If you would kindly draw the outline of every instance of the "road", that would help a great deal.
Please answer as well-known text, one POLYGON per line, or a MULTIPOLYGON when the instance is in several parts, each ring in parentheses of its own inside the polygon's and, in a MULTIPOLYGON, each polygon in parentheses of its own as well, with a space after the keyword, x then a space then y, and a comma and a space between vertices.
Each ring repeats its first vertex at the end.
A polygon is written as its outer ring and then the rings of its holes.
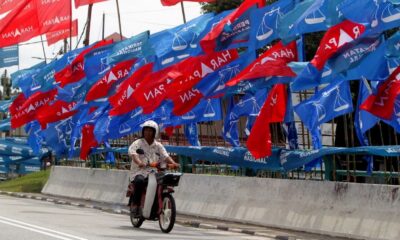
POLYGON ((177 239, 208 239, 221 240, 228 239, 249 240, 268 239, 268 238, 218 230, 194 228, 183 226, 176 224, 173 230, 170 234, 165 234, 161 232, 158 226, 158 222, 145 222, 140 229, 134 229, 131 225, 127 215, 109 213, 94 209, 77 207, 76 206, 55 204, 50 202, 0 195, 0 239, 5 240, 34 240, 38 239, 43 240, 53 239, 76 240, 93 239, 97 240, 110 239, 137 239, 144 240, 177 239))

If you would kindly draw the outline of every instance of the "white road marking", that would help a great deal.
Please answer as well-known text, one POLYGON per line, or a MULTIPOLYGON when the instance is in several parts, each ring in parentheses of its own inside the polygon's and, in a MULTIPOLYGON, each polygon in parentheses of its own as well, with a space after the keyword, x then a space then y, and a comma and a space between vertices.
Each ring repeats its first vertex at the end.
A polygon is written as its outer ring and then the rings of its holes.
POLYGON ((76 236, 61 232, 46 228, 30 224, 16 220, 0 216, 0 223, 2 223, 21 228, 53 237, 64 240, 75 240, 73 239, 80 240, 87 240, 87 239, 76 236))

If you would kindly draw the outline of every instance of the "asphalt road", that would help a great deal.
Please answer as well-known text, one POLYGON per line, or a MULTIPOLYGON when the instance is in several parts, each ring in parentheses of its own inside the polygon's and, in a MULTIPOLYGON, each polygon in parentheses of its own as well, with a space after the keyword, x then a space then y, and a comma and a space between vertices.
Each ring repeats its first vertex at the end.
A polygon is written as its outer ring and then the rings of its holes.
POLYGON ((77 207, 75 206, 54 204, 50 202, 0 195, 0 239, 5 240, 34 240, 38 239, 42 240, 53 239, 77 240, 92 239, 138 239, 142 240, 179 239, 212 239, 216 240, 231 239, 246 240, 269 239, 263 237, 211 229, 206 229, 187 227, 176 224, 174 228, 170 234, 165 234, 161 232, 158 226, 158 222, 145 222, 139 230, 133 228, 127 215, 109 213, 94 209, 77 207))

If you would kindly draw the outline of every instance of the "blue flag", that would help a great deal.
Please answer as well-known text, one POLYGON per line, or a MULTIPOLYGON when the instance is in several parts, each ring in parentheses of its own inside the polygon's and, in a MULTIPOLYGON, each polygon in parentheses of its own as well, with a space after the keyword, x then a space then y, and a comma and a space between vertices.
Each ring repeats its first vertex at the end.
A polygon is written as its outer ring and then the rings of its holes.
POLYGON ((6 100, 0 101, 0 112, 7 113, 5 112, 9 112, 9 108, 12 103, 14 99, 14 97, 10 100, 6 100))
MULTIPOLYGON (((115 162, 115 157, 113 152, 107 152, 105 158, 105 162, 109 164, 114 164, 115 162)), ((104 144, 106 148, 110 148, 111 147, 108 141, 105 141, 104 144)))
POLYGON ((208 75, 204 78, 197 84, 195 88, 199 90, 203 95, 205 97, 210 97, 217 96, 225 93, 226 89, 225 83, 234 77, 242 70, 253 61, 255 60, 255 51, 249 51, 246 53, 242 54, 239 58, 232 62, 222 67, 208 75))
POLYGON ((400 5, 392 1, 382 0, 368 0, 358 1, 348 0, 344 0, 342 4, 339 5, 339 10, 345 18, 350 20, 354 22, 361 23, 369 28, 371 32, 380 33, 386 30, 398 27, 400 26, 400 5))
POLYGON ((234 98, 232 95, 229 100, 225 119, 224 120, 224 124, 222 134, 223 138, 233 146, 231 147, 239 147, 240 145, 239 139, 238 126, 239 116, 237 116, 233 111, 234 105, 234 98))
POLYGON ((283 128, 285 132, 289 146, 290 149, 298 149, 298 144, 297 131, 295 123, 294 112, 292 100, 292 92, 290 87, 287 88, 288 95, 287 93, 288 98, 287 101, 286 110, 283 128))
POLYGON ((233 22, 229 24, 225 25, 225 27, 216 40, 217 44, 215 51, 219 51, 229 49, 241 47, 249 47, 254 49, 254 43, 250 39, 250 30, 254 25, 251 16, 257 8, 256 6, 253 6, 248 9, 233 22))
POLYGON ((289 65, 298 75, 291 84, 292 91, 299 91, 309 89, 325 83, 330 83, 342 73, 345 80, 353 80, 365 77, 369 79, 384 80, 387 76, 386 60, 383 56, 386 45, 382 38, 378 38, 364 38, 355 43, 351 43, 346 46, 338 53, 328 61, 323 70, 319 71, 310 63, 290 63, 289 65), (372 68, 369 66, 378 66, 372 68), (305 64, 307 65, 303 68, 305 64))
POLYGON ((147 31, 142 33, 125 40, 119 42, 113 45, 112 50, 111 49, 112 54, 108 56, 108 60, 103 60, 108 64, 113 64, 124 61, 134 58, 140 57, 144 57, 154 55, 154 52, 149 43, 149 32, 147 31))
POLYGON ((39 90, 44 92, 50 90, 54 88, 59 84, 55 82, 54 77, 55 73, 62 70, 67 65, 72 63, 73 61, 85 48, 76 49, 65 54, 59 60, 55 60, 45 66, 35 77, 30 84, 29 90, 31 94, 39 90))
POLYGON ((252 12, 251 17, 252 26, 251 31, 251 40, 254 41, 255 49, 261 48, 270 43, 270 42, 279 38, 279 31, 280 18, 294 8, 294 1, 290 0, 281 0, 252 12))
POLYGON ((34 153, 35 154, 39 154, 41 148, 44 143, 44 139, 39 122, 37 121, 33 121, 27 124, 25 129, 28 134, 28 143, 29 145, 32 149, 34 153))
POLYGON ((89 83, 94 83, 102 77, 109 70, 111 70, 112 66, 113 65, 109 63, 108 55, 109 56, 113 53, 112 49, 113 50, 115 43, 114 44, 110 44, 103 47, 98 48, 94 49, 85 55, 84 60, 84 69, 86 77, 89 83))
POLYGON ((152 51, 148 42, 149 34, 148 30, 140 34, 125 40, 118 42, 99 48, 95 49, 88 53, 85 57, 85 72, 88 83, 91 85, 101 78, 118 63, 124 61, 136 58, 142 58, 148 55, 154 55, 153 51, 152 51))
POLYGON ((328 62, 330 67, 337 73, 343 72, 354 67, 358 65, 363 61, 366 56, 375 52, 382 57, 384 52, 385 46, 385 42, 383 38, 378 36, 379 37, 371 37, 363 38, 358 41, 350 43, 346 45, 332 58, 328 62))
POLYGON ((279 32, 280 38, 286 43, 290 42, 298 36, 306 33, 322 31, 338 23, 342 20, 339 12, 337 8, 338 4, 344 0, 305 0, 295 6, 295 8, 282 17, 280 21, 279 32))
POLYGON ((70 131, 71 118, 69 118, 58 122, 49 124, 47 125, 47 129, 43 130, 42 133, 46 143, 55 153, 58 156, 65 156, 67 153, 67 139, 68 141, 70 137, 71 129, 70 131))
POLYGON ((19 50, 18 45, 13 45, 15 46, 3 47, 5 48, 0 48, 0 68, 8 67, 11 66, 15 65, 19 65, 19 50))
POLYGON ((160 121, 160 110, 158 109, 150 114, 142 114, 142 108, 136 108, 136 109, 127 114, 115 116, 109 116, 107 112, 100 116, 95 123, 94 132, 95 137, 98 143, 109 139, 117 139, 127 135, 134 132, 140 131, 141 127, 141 124, 148 120, 153 120, 159 123, 160 121))
POLYGON ((392 36, 388 39, 387 40, 387 45, 386 50, 385 52, 387 57, 393 57, 397 58, 400 57, 400 32, 398 31, 397 33, 392 36))
MULTIPOLYGON (((221 104, 220 99, 203 99, 191 110, 183 115, 179 116, 174 116, 176 115, 171 114, 169 119, 170 123, 169 125, 175 126, 185 124, 196 122, 204 122, 222 120, 222 115, 221 104)), ((172 105, 170 101, 164 106, 168 109, 172 109, 172 105)), ((161 117, 166 115, 160 114, 160 118, 161 117)), ((170 110, 166 113, 173 111, 170 110)))
POLYGON ((379 119, 370 113, 366 111, 360 110, 359 107, 368 97, 368 96, 372 94, 372 91, 369 86, 367 81, 364 77, 363 79, 359 81, 360 86, 359 87, 359 93, 357 103, 357 108, 355 114, 355 119, 354 124, 357 137, 359 141, 362 146, 368 146, 369 142, 367 138, 365 138, 365 133, 374 126, 375 126, 379 119))
POLYGON ((198 137, 197 123, 189 123, 184 126, 184 132, 186 137, 188 141, 191 146, 200 146, 200 143, 198 137))
MULTIPOLYGON (((361 146, 369 146, 370 144, 368 139, 366 138, 365 133, 374 126, 375 126, 379 119, 373 115, 366 111, 359 110, 359 106, 366 100, 368 96, 372 94, 372 91, 369 86, 367 81, 364 77, 363 79, 359 81, 360 86, 359 87, 359 93, 357 103, 357 107, 355 115, 354 125, 357 137, 359 141, 361 146)), ((367 155, 363 158, 367 161, 367 172, 371 175, 373 168, 373 158, 371 155, 367 155)))
POLYGON ((162 69, 190 56, 195 56, 201 53, 201 49, 199 43, 200 39, 212 28, 209 24, 213 19, 214 15, 215 14, 209 13, 201 16, 190 21, 185 24, 153 34, 151 35, 150 40, 151 45, 154 49, 158 58, 158 69, 162 69))
POLYGON ((6 118, 8 119, 4 119, 0 121, 0 131, 10 131, 11 127, 11 125, 10 118, 6 118))
POLYGON ((238 146, 239 143, 237 129, 237 124, 241 116, 248 116, 248 122, 247 127, 249 132, 250 132, 252 124, 258 115, 263 104, 266 99, 268 90, 264 89, 261 89, 254 94, 250 93, 247 94, 240 99, 238 103, 235 104, 231 101, 227 111, 227 112, 224 124, 224 138, 234 146, 238 146))
POLYGON ((338 79, 337 81, 332 83, 317 93, 312 97, 300 103, 294 107, 295 111, 305 125, 310 131, 314 131, 321 124, 331 120, 336 117, 353 111, 353 108, 351 94, 349 86, 349 82, 338 79))
POLYGON ((395 129, 396 132, 400 133, 400 100, 398 97, 395 101, 394 112, 391 120, 383 120, 385 123, 391 126, 395 129))
POLYGON ((20 70, 12 74, 11 75, 12 83, 12 87, 15 88, 21 88, 21 89, 26 97, 31 95, 31 91, 30 90, 32 83, 34 80, 37 74, 46 66, 46 62, 42 62, 38 64, 37 64, 32 67, 28 69, 22 70, 20 70))

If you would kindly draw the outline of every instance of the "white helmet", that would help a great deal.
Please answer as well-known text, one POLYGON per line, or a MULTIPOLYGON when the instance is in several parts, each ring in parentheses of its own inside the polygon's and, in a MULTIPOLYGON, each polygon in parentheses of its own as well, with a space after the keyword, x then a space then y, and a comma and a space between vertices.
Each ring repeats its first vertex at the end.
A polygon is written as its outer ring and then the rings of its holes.
POLYGON ((151 128, 155 130, 155 138, 159 137, 158 136, 159 129, 158 125, 155 121, 151 120, 148 120, 141 125, 142 129, 142 137, 143 135, 143 130, 146 126, 147 127, 151 128))

